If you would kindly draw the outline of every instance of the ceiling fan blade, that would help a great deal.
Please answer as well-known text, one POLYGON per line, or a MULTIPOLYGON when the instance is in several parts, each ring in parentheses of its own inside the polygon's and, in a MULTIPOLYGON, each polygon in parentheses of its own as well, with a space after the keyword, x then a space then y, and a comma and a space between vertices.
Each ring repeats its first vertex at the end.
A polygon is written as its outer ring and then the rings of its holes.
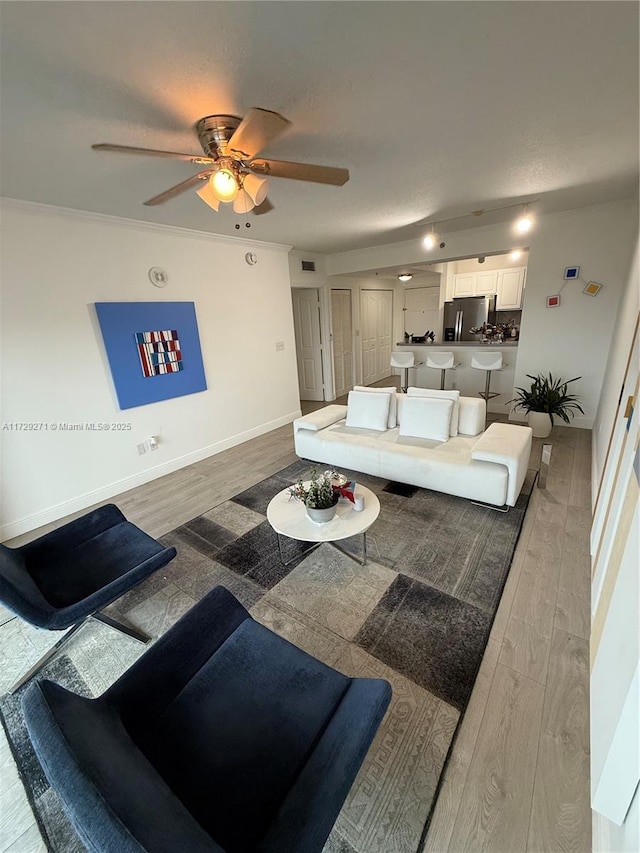
POLYGON ((349 171, 343 168, 323 166, 318 165, 274 160, 260 158, 249 163, 249 168, 257 174, 274 177, 280 177, 298 180, 341 186, 349 180, 349 171))
POLYGON ((228 149, 231 154, 238 154, 241 158, 246 160, 252 158, 267 145, 285 131, 291 123, 278 113, 258 108, 252 108, 246 114, 232 135, 228 143, 228 149))
POLYGON ((214 159, 206 156, 173 152, 112 144, 101 143, 92 145, 93 150, 107 151, 111 152, 152 156, 183 160, 190 161, 196 163, 215 163, 214 159))
POLYGON ((211 174, 211 170, 206 170, 198 173, 158 195, 144 202, 146 206, 154 206, 165 202, 185 191, 202 181, 207 179, 211 174))
POLYGON ((274 209, 274 205, 268 200, 270 199, 265 199, 261 204, 254 207, 251 212, 256 215, 261 215, 269 212, 274 209))

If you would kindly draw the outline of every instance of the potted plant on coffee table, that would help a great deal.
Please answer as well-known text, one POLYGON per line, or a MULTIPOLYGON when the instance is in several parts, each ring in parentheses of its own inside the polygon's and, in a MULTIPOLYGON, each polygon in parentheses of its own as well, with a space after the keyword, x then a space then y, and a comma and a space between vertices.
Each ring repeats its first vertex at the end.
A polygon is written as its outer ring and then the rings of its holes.
POLYGON ((331 471, 318 475, 315 468, 310 468, 310 481, 304 482, 300 479, 289 490, 291 497, 300 501, 305 505, 306 511, 310 519, 317 523, 325 523, 331 520, 335 515, 336 507, 341 495, 335 484, 336 483, 335 472, 331 471))
POLYGON ((527 374, 528 379, 533 380, 530 388, 516 388, 517 396, 508 402, 515 404, 512 411, 522 410, 528 413, 528 421, 533 430, 534 437, 544 438, 549 435, 554 423, 554 416, 561 419, 567 424, 577 411, 584 413, 577 396, 568 393, 568 385, 582 377, 576 377, 566 381, 554 377, 550 372, 547 377, 542 374, 535 376, 527 374))

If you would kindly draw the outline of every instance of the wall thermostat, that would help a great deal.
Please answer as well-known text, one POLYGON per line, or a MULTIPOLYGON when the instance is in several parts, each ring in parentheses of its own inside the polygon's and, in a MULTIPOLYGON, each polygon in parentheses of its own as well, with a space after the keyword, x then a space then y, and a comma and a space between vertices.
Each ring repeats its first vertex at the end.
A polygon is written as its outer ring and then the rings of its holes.
POLYGON ((151 267, 148 273, 149 278, 152 284, 157 287, 165 287, 168 283, 168 275, 165 270, 159 267, 151 267))
POLYGON ((254 265, 257 263, 258 259, 256 254, 252 252, 247 252, 245 255, 245 260, 248 265, 254 265))

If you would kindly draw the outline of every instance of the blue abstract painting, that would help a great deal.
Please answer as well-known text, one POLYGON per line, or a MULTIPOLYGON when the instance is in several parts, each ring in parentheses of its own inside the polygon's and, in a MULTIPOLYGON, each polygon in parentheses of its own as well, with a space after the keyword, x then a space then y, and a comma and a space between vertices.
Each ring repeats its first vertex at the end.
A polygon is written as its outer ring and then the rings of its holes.
POLYGON ((194 302, 101 302, 95 304, 98 319, 120 409, 130 408, 207 390, 194 302))

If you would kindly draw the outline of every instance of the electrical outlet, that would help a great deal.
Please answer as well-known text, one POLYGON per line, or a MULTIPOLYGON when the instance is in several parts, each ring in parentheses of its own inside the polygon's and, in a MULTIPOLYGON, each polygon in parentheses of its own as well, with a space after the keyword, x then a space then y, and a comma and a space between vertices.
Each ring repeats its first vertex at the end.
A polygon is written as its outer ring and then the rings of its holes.
POLYGON ((284 341, 276 341, 275 345, 276 349, 276 351, 282 351, 285 349, 285 345, 284 341))
POLYGON ((146 447, 145 443, 141 443, 136 445, 138 455, 142 455, 147 452, 146 451, 146 447))

